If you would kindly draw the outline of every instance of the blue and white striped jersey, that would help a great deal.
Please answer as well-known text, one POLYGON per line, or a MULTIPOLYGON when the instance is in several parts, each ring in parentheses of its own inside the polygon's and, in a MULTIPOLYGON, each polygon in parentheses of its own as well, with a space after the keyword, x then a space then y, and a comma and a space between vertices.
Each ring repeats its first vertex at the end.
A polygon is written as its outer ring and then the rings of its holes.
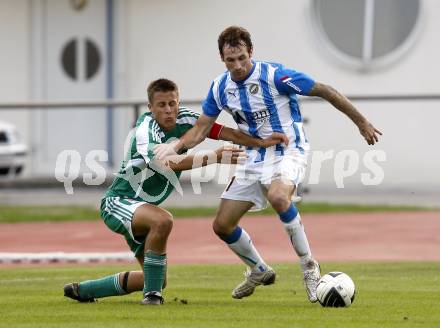
POLYGON ((303 152, 310 149, 304 132, 301 114, 296 94, 308 95, 316 82, 305 74, 285 68, 280 64, 258 61, 253 61, 253 67, 247 79, 237 82, 232 80, 230 73, 227 71, 216 78, 211 85, 208 95, 202 105, 204 114, 211 117, 217 117, 223 109, 232 115, 240 130, 255 137, 265 138, 270 136, 273 132, 282 132, 288 136, 290 141, 288 148, 279 145, 265 149, 264 148, 256 149, 260 156, 254 161, 261 161, 272 152, 276 155, 282 155, 297 151, 303 152))

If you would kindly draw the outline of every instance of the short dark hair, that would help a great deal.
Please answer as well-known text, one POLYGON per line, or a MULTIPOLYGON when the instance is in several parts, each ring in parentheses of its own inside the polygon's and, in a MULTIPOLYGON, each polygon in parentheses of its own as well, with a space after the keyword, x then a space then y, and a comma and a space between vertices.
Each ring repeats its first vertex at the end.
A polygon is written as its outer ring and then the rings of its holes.
POLYGON ((230 26, 223 31, 219 36, 218 41, 218 46, 221 57, 223 58, 223 49, 226 44, 232 47, 236 47, 240 45, 246 46, 249 53, 253 50, 253 46, 250 33, 246 29, 242 27, 236 26, 230 26))
POLYGON ((154 94, 156 92, 161 92, 176 91, 178 94, 178 87, 176 83, 168 79, 162 78, 156 80, 151 82, 148 86, 147 90, 148 98, 149 103, 152 103, 154 94))

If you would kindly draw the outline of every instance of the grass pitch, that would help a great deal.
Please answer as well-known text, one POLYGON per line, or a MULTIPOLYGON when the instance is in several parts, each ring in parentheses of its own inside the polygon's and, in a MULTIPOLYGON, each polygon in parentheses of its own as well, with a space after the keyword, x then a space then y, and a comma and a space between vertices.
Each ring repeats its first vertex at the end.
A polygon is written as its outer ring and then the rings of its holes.
POLYGON ((253 296, 242 300, 233 300, 230 295, 232 289, 242 278, 243 265, 170 265, 169 270, 169 286, 164 293, 166 304, 160 307, 149 307, 138 305, 142 294, 136 293, 126 296, 103 299, 96 303, 81 304, 61 296, 64 283, 99 277, 128 269, 137 269, 136 265, 116 266, 13 268, 3 268, 0 272, 0 327, 181 327, 344 327, 440 327, 440 263, 322 263, 323 274, 330 271, 344 271, 352 277, 356 285, 356 300, 350 308, 323 308, 318 304, 308 303, 301 281, 299 265, 273 265, 278 274, 276 285, 259 287, 253 296))
MULTIPOLYGON (((93 208, 77 206, 20 206, 0 205, 0 223, 37 222, 85 221, 96 220, 100 220, 100 215, 98 210, 93 208)), ((383 212, 398 211, 422 211, 439 210, 439 208, 428 208, 413 206, 370 205, 335 204, 321 203, 299 203, 298 207, 301 213, 362 213, 383 212)), ((203 217, 214 217, 217 211, 216 207, 196 207, 192 208, 166 208, 173 214, 174 218, 203 217)), ((247 215, 277 215, 273 208, 269 208, 258 212, 248 212, 247 215)))

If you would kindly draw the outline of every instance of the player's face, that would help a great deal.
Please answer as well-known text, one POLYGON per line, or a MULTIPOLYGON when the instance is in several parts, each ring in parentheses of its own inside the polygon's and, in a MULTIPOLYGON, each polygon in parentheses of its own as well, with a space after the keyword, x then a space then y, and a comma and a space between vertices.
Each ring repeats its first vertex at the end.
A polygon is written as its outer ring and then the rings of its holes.
POLYGON ((251 58, 252 58, 252 51, 248 52, 246 45, 240 45, 236 47, 232 47, 226 43, 223 49, 223 54, 222 59, 231 75, 233 80, 240 81, 246 79, 251 71, 253 66, 251 58))
POLYGON ((153 114, 155 119, 159 125, 163 130, 168 131, 172 130, 175 126, 178 112, 179 100, 177 91, 170 91, 166 92, 154 92, 153 97, 152 103, 148 104, 149 109, 153 114))

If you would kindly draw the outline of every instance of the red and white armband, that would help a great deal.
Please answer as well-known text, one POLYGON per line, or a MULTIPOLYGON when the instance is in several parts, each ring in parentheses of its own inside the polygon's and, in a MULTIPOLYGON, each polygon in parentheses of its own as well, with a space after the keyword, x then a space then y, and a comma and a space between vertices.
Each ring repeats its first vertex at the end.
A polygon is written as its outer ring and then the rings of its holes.
POLYGON ((213 139, 218 140, 221 132, 224 126, 224 125, 219 124, 215 122, 214 122, 213 126, 212 126, 210 131, 208 135, 209 138, 213 139))

